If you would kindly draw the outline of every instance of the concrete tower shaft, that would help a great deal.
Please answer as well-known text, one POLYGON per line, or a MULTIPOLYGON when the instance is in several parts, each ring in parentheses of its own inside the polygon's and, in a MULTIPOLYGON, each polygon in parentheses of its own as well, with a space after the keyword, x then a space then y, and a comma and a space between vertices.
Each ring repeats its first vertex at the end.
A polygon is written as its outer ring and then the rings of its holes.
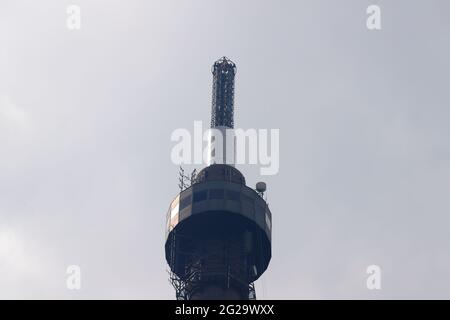
POLYGON ((233 299, 246 300, 255 297, 253 283, 267 270, 271 257, 271 240, 272 216, 268 205, 258 192, 245 185, 245 178, 236 168, 221 164, 214 164, 200 171, 193 185, 183 191, 172 201, 167 216, 166 243, 166 259, 171 269, 172 275, 171 279, 177 293, 177 298, 182 300, 205 299, 233 299))

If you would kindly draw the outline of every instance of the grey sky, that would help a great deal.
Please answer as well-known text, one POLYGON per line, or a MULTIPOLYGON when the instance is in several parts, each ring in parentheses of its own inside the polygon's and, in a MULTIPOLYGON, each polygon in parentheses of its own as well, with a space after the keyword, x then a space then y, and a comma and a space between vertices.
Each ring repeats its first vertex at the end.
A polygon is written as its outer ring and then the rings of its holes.
POLYGON ((339 298, 450 298, 450 135, 449 86, 450 29, 448 1, 330 1, 79 1, 0 1, 0 298, 129 298, 174 299, 174 289, 168 284, 163 248, 166 209, 177 192, 178 167, 170 162, 171 132, 177 128, 193 129, 193 120, 209 121, 212 76, 209 69, 214 60, 226 54, 237 64, 235 125, 242 128, 280 128, 280 172, 274 176, 260 178, 258 166, 240 167, 250 185, 265 179, 273 218, 273 257, 267 273, 257 283, 257 297, 270 299, 339 298), (82 291, 67 291, 65 268, 73 263, 82 266, 82 291), (366 266, 377 263, 382 269, 382 291, 366 290, 366 266), (377 3, 382 9, 382 31, 371 31, 366 28, 366 7, 377 3), (80 5, 82 17, 80 32, 66 29, 66 8, 70 3, 80 5))

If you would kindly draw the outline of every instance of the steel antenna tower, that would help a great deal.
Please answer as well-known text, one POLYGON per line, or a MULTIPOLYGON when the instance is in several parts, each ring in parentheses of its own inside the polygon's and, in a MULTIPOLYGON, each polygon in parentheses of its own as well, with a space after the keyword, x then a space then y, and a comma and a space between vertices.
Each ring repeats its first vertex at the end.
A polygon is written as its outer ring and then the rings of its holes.
MULTIPOLYGON (((211 147, 212 163, 199 172, 190 186, 182 190, 171 203, 167 215, 165 250, 166 259, 170 269, 170 280, 176 291, 176 298, 180 300, 221 299, 256 299, 254 283, 267 269, 271 256, 271 241, 272 215, 262 193, 267 189, 264 183, 258 183, 256 190, 247 186, 243 174, 234 167, 234 163, 227 163, 226 159, 230 150, 224 140, 222 148, 224 157, 215 157, 214 153, 218 146, 211 147)), ((234 80, 236 72, 235 63, 223 56, 212 65, 213 82, 211 127, 222 133, 234 127, 234 80)), ((232 145, 234 149, 234 138, 232 145)))
POLYGON ((223 127, 234 128, 234 80, 236 72, 236 67, 233 62, 225 57, 223 57, 216 61, 212 67, 213 81, 212 106, 211 119, 211 128, 220 127, 225 126, 223 127))

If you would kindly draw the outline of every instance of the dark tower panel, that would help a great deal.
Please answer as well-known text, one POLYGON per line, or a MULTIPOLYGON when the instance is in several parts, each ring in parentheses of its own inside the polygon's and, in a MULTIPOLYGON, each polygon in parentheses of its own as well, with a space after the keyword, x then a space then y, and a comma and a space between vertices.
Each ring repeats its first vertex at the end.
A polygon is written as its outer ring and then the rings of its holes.
POLYGON ((230 128, 234 128, 234 80, 236 72, 236 67, 234 63, 226 57, 223 57, 216 61, 212 67, 213 79, 212 106, 211 128, 222 126, 230 128))

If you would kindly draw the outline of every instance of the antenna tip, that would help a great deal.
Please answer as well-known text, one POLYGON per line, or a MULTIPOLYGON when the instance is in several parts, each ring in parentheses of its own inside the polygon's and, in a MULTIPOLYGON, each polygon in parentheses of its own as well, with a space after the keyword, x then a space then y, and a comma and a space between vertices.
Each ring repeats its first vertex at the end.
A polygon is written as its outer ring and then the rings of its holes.
POLYGON ((225 73, 232 70, 235 75, 236 71, 236 64, 231 60, 225 56, 224 56, 216 61, 215 62, 212 68, 212 73, 215 74, 219 69, 221 72, 225 72, 225 73))

